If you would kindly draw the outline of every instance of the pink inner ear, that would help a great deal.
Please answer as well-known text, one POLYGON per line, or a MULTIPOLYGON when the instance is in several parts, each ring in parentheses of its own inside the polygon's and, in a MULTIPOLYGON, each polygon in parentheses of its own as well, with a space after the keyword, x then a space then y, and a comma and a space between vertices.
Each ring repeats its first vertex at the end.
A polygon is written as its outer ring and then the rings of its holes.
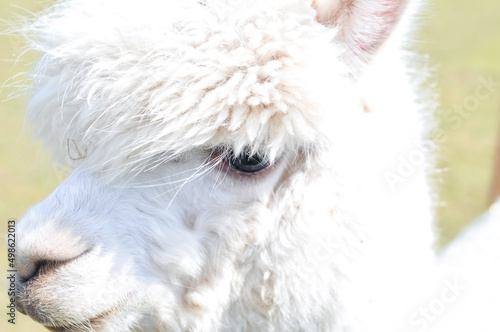
POLYGON ((319 22, 326 25, 339 25, 344 40, 351 44, 350 48, 357 53, 373 53, 385 40, 398 21, 408 0, 313 0, 313 5, 316 9, 318 14, 317 17, 319 22))
MULTIPOLYGON (((400 0, 381 0, 377 1, 373 1, 379 10, 375 9, 367 13, 357 13, 362 15, 361 22, 354 22, 354 30, 356 25, 363 27, 361 25, 370 27, 370 29, 363 33, 352 31, 355 34, 353 40, 358 49, 363 52, 375 52, 386 39, 398 21, 404 8, 404 1, 400 0)), ((357 19, 356 16, 350 19, 357 19)))
POLYGON ((341 12, 339 9, 350 5, 353 0, 313 0, 313 5, 317 12, 317 18, 319 22, 326 25, 330 24, 334 22, 338 19, 338 13, 341 12))

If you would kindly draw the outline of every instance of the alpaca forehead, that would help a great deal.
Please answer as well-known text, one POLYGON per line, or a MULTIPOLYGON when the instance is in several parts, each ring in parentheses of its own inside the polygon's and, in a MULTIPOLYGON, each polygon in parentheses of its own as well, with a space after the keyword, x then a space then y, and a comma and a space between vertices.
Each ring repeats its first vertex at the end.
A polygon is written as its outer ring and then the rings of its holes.
POLYGON ((340 61, 342 49, 332 42, 336 32, 316 22, 314 10, 303 0, 289 1, 214 1, 203 5, 196 1, 181 1, 163 2, 147 0, 143 3, 125 2, 118 11, 108 2, 74 0, 67 9, 68 13, 40 21, 44 35, 46 58, 40 65, 42 77, 35 77, 35 97, 30 107, 35 124, 41 128, 50 127, 62 118, 61 128, 55 128, 55 134, 44 131, 40 135, 55 143, 60 155, 66 153, 68 140, 81 150, 99 156, 94 168, 113 168, 122 173, 127 168, 137 170, 146 165, 148 160, 159 155, 178 155, 194 149, 224 145, 239 150, 246 146, 263 150, 270 155, 275 155, 282 149, 313 145, 323 133, 327 113, 344 109, 348 98, 347 68, 340 61), (40 110, 49 108, 60 111, 51 122, 40 110), (55 93, 65 99, 46 99, 55 93))
POLYGON ((285 136, 294 136, 296 140, 314 141, 314 124, 318 119, 322 98, 322 86, 333 77, 344 74, 344 68, 335 61, 339 56, 338 51, 330 43, 334 34, 315 24, 309 15, 287 15, 267 17, 261 11, 258 16, 249 15, 246 19, 232 20, 225 16, 208 27, 195 21, 192 26, 187 24, 171 32, 175 37, 165 42, 169 44, 159 51, 158 62, 154 61, 148 69, 158 81, 159 90, 152 89, 149 108, 151 114, 164 125, 175 117, 176 129, 183 137, 208 136, 210 143, 221 139, 240 145, 264 141, 283 140, 285 136), (331 60, 320 67, 316 63, 321 63, 326 54, 331 60), (309 26, 300 21, 306 20, 309 26))
POLYGON ((340 50, 331 43, 335 33, 316 23, 312 9, 303 4, 302 11, 288 11, 281 7, 254 7, 246 5, 225 8, 222 14, 213 8, 207 8, 206 18, 199 20, 192 17, 175 20, 162 42, 151 40, 153 51, 144 68, 150 75, 150 89, 144 92, 149 96, 146 111, 162 127, 165 134, 177 138, 169 141, 185 142, 186 147, 203 144, 214 145, 221 141, 240 148, 244 145, 264 145, 278 147, 286 141, 307 142, 314 141, 318 130, 316 125, 326 107, 331 107, 331 100, 325 101, 332 93, 323 88, 329 85, 331 89, 342 84, 334 84, 345 79, 346 68, 339 62, 340 50), (173 131, 170 124, 176 124, 173 131))

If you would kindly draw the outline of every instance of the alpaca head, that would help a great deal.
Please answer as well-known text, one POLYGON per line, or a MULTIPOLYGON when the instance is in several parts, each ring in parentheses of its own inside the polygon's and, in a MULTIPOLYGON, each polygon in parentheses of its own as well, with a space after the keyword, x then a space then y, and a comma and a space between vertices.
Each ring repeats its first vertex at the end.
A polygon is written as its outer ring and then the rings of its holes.
POLYGON ((372 0, 334 1, 279 0, 231 1, 124 1, 70 0, 53 7, 26 30, 32 47, 43 54, 33 73, 32 97, 27 114, 37 133, 53 151, 56 159, 74 169, 71 174, 50 196, 27 211, 18 228, 19 310, 56 331, 99 330, 122 331, 139 326, 179 331, 243 330, 267 326, 300 326, 292 315, 307 316, 304 325, 325 328, 343 324, 335 311, 343 302, 341 284, 361 237, 355 230, 353 212, 341 170, 348 170, 353 159, 346 144, 357 139, 355 125, 364 112, 355 81, 400 16, 406 1, 372 0), (321 238, 338 245, 312 272, 305 263, 321 238), (299 302, 310 308, 300 313, 299 302))

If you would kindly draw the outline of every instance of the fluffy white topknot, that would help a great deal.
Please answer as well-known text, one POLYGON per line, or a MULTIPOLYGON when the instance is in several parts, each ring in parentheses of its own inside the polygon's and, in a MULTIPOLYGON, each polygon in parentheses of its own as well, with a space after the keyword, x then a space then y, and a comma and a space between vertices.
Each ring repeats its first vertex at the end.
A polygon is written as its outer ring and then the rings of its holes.
POLYGON ((323 128, 324 123, 351 103, 349 71, 340 61, 343 50, 331 43, 337 31, 316 22, 314 9, 303 0, 283 1, 217 1, 202 3, 194 0, 170 1, 167 7, 163 2, 148 0, 138 2, 71 0, 58 5, 27 29, 33 37, 31 47, 44 53, 34 73, 33 97, 29 105, 29 120, 36 125, 36 132, 55 153, 58 161, 66 165, 76 165, 81 157, 98 155, 99 159, 91 162, 95 170, 106 170, 113 176, 141 171, 152 166, 151 157, 163 162, 195 148, 229 147, 237 153, 244 147, 267 154, 272 160, 283 148, 319 147, 333 127, 323 128), (334 91, 343 91, 339 95, 332 99, 334 91))

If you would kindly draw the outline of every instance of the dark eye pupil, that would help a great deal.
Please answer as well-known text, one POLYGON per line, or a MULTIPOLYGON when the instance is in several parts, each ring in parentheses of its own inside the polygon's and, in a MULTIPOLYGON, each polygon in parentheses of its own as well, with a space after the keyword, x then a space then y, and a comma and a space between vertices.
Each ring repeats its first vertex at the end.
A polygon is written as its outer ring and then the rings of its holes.
POLYGON ((230 166, 237 170, 241 172, 248 173, 257 173, 269 167, 270 165, 269 161, 262 155, 258 154, 251 155, 249 151, 245 149, 238 156, 234 156, 231 152, 228 158, 230 166))

